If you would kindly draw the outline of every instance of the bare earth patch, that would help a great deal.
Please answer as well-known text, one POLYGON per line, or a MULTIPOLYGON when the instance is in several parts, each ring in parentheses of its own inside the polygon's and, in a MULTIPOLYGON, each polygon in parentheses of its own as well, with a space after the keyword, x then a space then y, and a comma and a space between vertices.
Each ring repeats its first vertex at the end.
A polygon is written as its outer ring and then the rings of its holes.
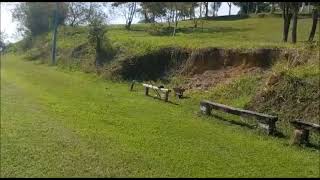
POLYGON ((262 69, 264 68, 257 67, 253 67, 245 68, 242 66, 235 66, 237 67, 231 66, 229 66, 224 68, 215 70, 208 70, 201 74, 196 74, 189 78, 188 79, 186 84, 182 85, 184 89, 190 89, 207 90, 211 87, 215 86, 221 82, 228 82, 232 79, 240 76, 246 74, 251 74, 253 75, 258 74, 262 74, 264 70, 262 69))

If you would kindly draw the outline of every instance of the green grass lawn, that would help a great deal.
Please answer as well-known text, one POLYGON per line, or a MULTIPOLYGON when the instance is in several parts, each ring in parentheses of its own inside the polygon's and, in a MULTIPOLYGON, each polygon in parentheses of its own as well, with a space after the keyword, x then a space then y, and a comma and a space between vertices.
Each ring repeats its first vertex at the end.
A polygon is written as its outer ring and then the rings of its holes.
POLYGON ((18 56, 1 56, 1 177, 177 177, 319 177, 319 151, 308 148, 290 147, 287 140, 261 135, 254 130, 232 124, 210 117, 198 116, 199 97, 173 101, 179 105, 167 103, 145 96, 142 87, 136 88, 134 92, 129 92, 129 85, 124 83, 117 83, 103 80, 93 75, 76 72, 65 72, 56 68, 31 62, 24 61, 18 56))

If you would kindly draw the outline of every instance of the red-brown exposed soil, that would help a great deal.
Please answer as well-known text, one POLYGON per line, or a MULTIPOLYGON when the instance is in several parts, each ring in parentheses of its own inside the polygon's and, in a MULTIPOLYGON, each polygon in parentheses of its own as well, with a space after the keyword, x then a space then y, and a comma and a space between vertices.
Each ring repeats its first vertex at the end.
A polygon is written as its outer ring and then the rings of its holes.
POLYGON ((258 73, 262 73, 264 71, 262 68, 258 67, 249 67, 249 68, 241 66, 235 66, 237 67, 232 66, 228 66, 228 67, 220 69, 214 70, 208 70, 201 74, 196 74, 189 78, 188 77, 187 83, 182 85, 183 88, 188 89, 208 90, 209 88, 214 86, 221 82, 226 82, 230 80, 233 78, 246 74, 250 74, 254 75, 258 73))

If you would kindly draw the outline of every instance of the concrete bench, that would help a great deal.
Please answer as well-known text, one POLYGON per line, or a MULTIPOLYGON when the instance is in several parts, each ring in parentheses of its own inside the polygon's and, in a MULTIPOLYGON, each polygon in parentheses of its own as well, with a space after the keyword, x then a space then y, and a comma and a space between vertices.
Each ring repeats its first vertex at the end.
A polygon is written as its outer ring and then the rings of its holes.
POLYGON ((258 123, 259 127, 260 127, 267 130, 267 132, 269 135, 273 135, 276 131, 276 122, 278 119, 278 117, 276 116, 269 115, 241 109, 232 107, 225 105, 208 101, 206 100, 204 100, 200 102, 200 109, 202 113, 206 115, 210 115, 212 109, 219 110, 228 113, 241 116, 247 115, 255 117, 258 121, 258 123))
POLYGON ((320 133, 320 125, 308 122, 301 120, 294 120, 289 122, 295 127, 292 140, 292 144, 297 144, 301 145, 302 144, 309 144, 309 135, 310 131, 314 131, 320 133))
POLYGON ((164 101, 167 102, 168 102, 169 94, 171 91, 171 90, 163 88, 159 88, 159 87, 148 84, 142 84, 145 88, 145 95, 149 96, 147 95, 149 95, 149 91, 150 87, 152 89, 154 89, 158 96, 161 96, 158 98, 162 99, 162 97, 160 93, 157 91, 160 91, 163 95, 164 93, 164 101))

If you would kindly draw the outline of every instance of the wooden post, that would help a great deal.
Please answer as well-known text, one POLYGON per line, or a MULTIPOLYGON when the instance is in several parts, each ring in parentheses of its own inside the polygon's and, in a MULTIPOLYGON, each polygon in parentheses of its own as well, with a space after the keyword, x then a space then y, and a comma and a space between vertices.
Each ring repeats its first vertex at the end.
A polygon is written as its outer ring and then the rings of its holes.
POLYGON ((166 91, 165 94, 165 102, 168 102, 169 92, 171 91, 166 91))
POLYGON ((210 115, 211 113, 211 108, 206 104, 200 104, 200 109, 202 113, 206 115, 210 115))
POLYGON ((147 87, 145 87, 145 95, 148 96, 149 94, 148 95, 149 91, 149 88, 147 87))
POLYGON ((132 81, 131 88, 130 86, 130 91, 132 91, 135 83, 135 81, 132 81))
POLYGON ((263 121, 259 121, 258 124, 259 127, 266 130, 268 135, 274 135, 276 131, 276 128, 275 121, 271 120, 266 121, 268 122, 263 121))
POLYGON ((309 130, 303 129, 297 129, 297 127, 294 131, 292 139, 291 144, 295 144, 299 145, 304 144, 308 144, 309 142, 309 130))
POLYGON ((275 121, 269 120, 268 125, 269 126, 268 129, 268 135, 274 135, 276 131, 276 126, 275 121))

